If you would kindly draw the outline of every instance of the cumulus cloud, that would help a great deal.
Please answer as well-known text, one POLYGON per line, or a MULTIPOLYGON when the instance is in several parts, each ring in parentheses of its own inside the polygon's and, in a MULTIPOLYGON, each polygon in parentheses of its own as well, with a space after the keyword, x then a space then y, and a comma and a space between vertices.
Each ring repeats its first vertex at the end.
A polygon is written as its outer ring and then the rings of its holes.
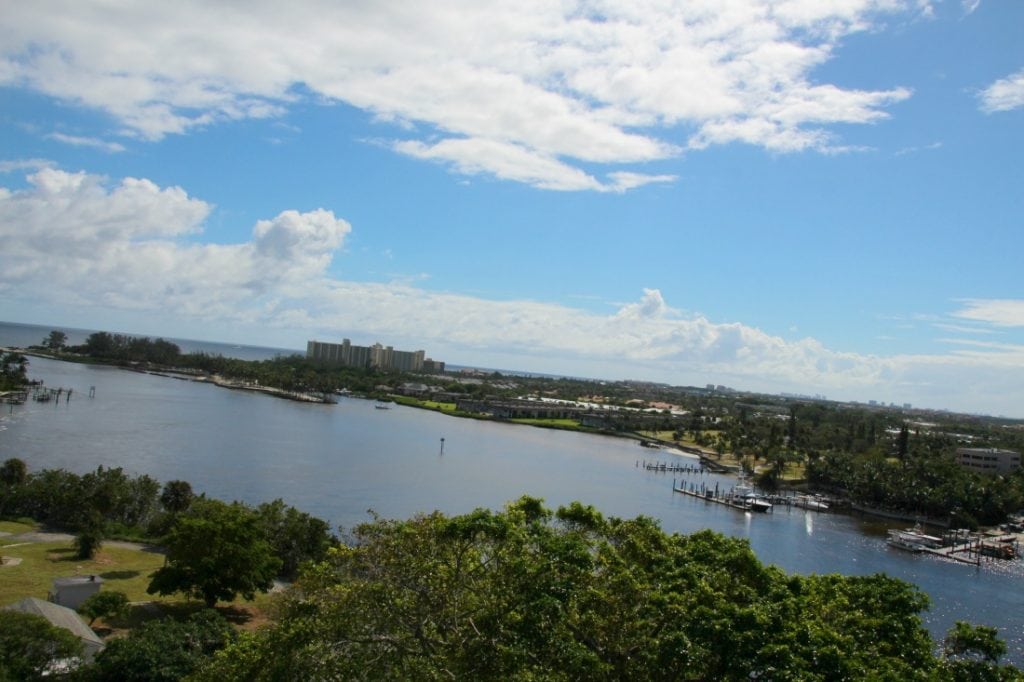
POLYGON ((990 113, 1011 110, 1024 106, 1024 68, 1015 73, 994 83, 980 93, 981 107, 983 111, 990 113))
POLYGON ((237 315, 250 319, 259 315, 260 307, 296 282, 321 277, 351 226, 324 209, 303 213, 291 210, 255 224, 251 241, 241 244, 195 244, 184 238, 200 232, 213 206, 190 196, 180 187, 162 188, 145 179, 127 178, 113 185, 100 176, 46 168, 28 176, 28 188, 16 191, 0 188, 0 238, 6 246, 0 254, 0 290, 12 297, 36 296, 47 300, 139 310, 159 310, 208 318, 237 315))
MULTIPOLYGON (((656 287, 644 289, 638 300, 621 304, 606 314, 560 304, 526 300, 498 301, 422 288, 414 282, 372 283, 347 281, 331 275, 330 262, 353 228, 329 210, 284 210, 275 217, 255 222, 250 240, 233 244, 194 243, 214 207, 176 187, 161 187, 146 179, 110 179, 45 167, 30 175, 25 190, 0 189, 0 295, 13 302, 157 313, 180 329, 192 320, 216 320, 225 327, 245 325, 314 337, 323 329, 339 336, 347 329, 388 340, 413 339, 420 347, 458 349, 461 355, 482 358, 517 357, 526 369, 644 378, 675 383, 733 383, 744 388, 822 393, 879 391, 901 401, 946 405, 968 404, 994 410, 1013 396, 1024 398, 1024 345, 956 341, 959 347, 947 355, 870 356, 831 349, 811 338, 788 340, 740 322, 718 322, 674 308, 656 287)), ((1004 326, 1024 326, 1024 301, 969 300, 957 317, 1004 326)))
POLYGON ((391 147, 409 156, 443 162, 465 175, 484 174, 555 190, 621 191, 674 178, 620 166, 642 164, 711 145, 741 142, 785 152, 845 148, 829 131, 835 123, 869 123, 887 116, 885 108, 911 95, 905 87, 862 92, 812 80, 811 74, 832 56, 839 41, 848 34, 871 29, 893 15, 927 15, 930 4, 921 0, 737 0, 719 3, 630 3, 442 0, 430 3, 397 2, 345 3, 311 0, 284 5, 267 0, 238 4, 191 1, 116 6, 85 0, 58 0, 46 3, 21 3, 0 26, 0 82, 107 112, 130 134, 152 140, 231 120, 280 116, 307 91, 321 101, 346 103, 396 125, 391 147), (593 175, 593 164, 607 165, 604 178, 593 175))

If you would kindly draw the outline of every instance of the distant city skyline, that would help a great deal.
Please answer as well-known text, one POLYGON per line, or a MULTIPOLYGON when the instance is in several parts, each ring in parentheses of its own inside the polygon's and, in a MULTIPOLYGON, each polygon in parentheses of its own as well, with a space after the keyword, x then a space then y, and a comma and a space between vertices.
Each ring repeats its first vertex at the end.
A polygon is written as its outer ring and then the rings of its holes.
POLYGON ((90 0, 13 5, 0 19, 0 135, 0 319, 303 350, 308 338, 386 338, 397 347, 427 347, 450 363, 549 374, 734 388, 1024 417, 1024 192, 1024 4, 973 0, 854 0, 843 2, 744 0, 722 4, 437 3, 205 2, 101 4, 90 0))

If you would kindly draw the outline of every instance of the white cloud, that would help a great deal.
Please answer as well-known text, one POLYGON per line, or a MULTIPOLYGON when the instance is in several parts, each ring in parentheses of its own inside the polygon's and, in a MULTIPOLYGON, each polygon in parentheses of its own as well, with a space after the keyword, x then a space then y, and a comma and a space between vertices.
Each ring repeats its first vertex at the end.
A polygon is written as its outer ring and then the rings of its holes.
POLYGON ((0 84, 33 89, 57 98, 107 112, 125 127, 123 132, 151 140, 224 121, 281 116, 307 90, 323 101, 348 103, 397 126, 392 148, 414 157, 442 161, 464 174, 484 173, 549 189, 619 191, 671 179, 619 167, 606 169, 604 181, 583 166, 641 164, 679 154, 680 150, 739 141, 778 151, 846 149, 829 131, 834 123, 869 123, 887 116, 884 108, 911 95, 904 87, 861 92, 811 80, 813 72, 830 58, 842 37, 872 28, 892 15, 927 15, 931 6, 920 0, 735 0, 711 3, 554 3, 530 0, 346 3, 312 0, 288 4, 259 0, 241 5, 195 1, 115 6, 88 0, 58 0, 46 3, 21 3, 6 15, 0 31, 0 84))
POLYGON ((983 111, 990 113, 1010 110, 1024 106, 1024 68, 1003 79, 997 81, 980 93, 981 107, 983 111))
POLYGON ((966 307, 952 314, 956 317, 964 319, 987 323, 1000 327, 1024 327, 1024 300, 1018 299, 968 299, 962 302, 966 307))
POLYGON ((50 139, 74 146, 81 146, 95 148, 110 153, 117 153, 125 151, 125 147, 119 143, 106 141, 98 138, 77 136, 54 132, 45 136, 50 139))
MULTIPOLYGON (((812 338, 789 340, 738 322, 720 323, 673 308, 657 288, 646 288, 638 301, 623 304, 607 315, 565 305, 527 300, 501 301, 419 288, 414 280, 386 283, 352 282, 331 277, 329 266, 352 229, 329 210, 286 211, 254 225, 251 240, 236 244, 197 244, 193 241, 213 207, 176 187, 162 188, 143 178, 109 182, 98 176, 47 168, 30 175, 26 190, 0 189, 0 293, 10 305, 42 306, 160 316, 170 330, 188 327, 198 319, 225 329, 249 328, 312 339, 327 329, 330 336, 358 334, 452 353, 446 360, 487 363, 488 359, 518 358, 518 369, 609 377, 642 378, 677 383, 725 383, 748 389, 873 396, 899 402, 1006 412, 1004 405, 1024 404, 1024 345, 956 340, 958 348, 946 355, 875 356, 831 350, 812 338)), ((1024 301, 970 300, 956 316, 993 324, 1024 326, 1024 301)))
POLYGON ((310 278, 320 277, 351 227, 323 209, 303 213, 286 210, 273 219, 260 221, 254 227, 252 241, 240 245, 194 244, 182 238, 198 233, 213 207, 188 195, 180 187, 160 188, 148 180, 128 178, 111 187, 99 176, 45 168, 30 176, 28 189, 15 191, 0 188, 0 238, 6 246, 0 254, 0 291, 11 297, 37 297, 42 300, 140 310, 157 310, 209 319, 225 316, 251 319, 259 316, 268 299, 284 295, 310 278))
POLYGON ((33 171, 54 166, 54 162, 46 159, 21 159, 0 161, 0 173, 5 173, 19 172, 29 170, 33 171))

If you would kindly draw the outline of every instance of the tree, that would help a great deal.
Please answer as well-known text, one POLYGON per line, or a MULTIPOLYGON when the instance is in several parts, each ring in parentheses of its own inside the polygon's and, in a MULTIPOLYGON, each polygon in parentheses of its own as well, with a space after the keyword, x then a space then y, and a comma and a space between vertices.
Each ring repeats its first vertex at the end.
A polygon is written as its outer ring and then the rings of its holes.
POLYGON ((165 595, 179 592, 202 599, 211 609, 218 600, 231 601, 239 594, 248 599, 254 599, 256 592, 268 592, 281 563, 266 540, 258 518, 251 509, 239 503, 227 504, 214 500, 195 501, 190 510, 177 518, 164 543, 167 551, 166 565, 156 571, 147 590, 151 594, 165 595))
POLYGON ((105 523, 97 511, 90 511, 81 524, 73 542, 77 558, 84 560, 92 559, 99 550, 106 535, 105 523))
POLYGON ((173 514, 185 511, 191 504, 193 497, 193 492, 191 486, 187 481, 179 480, 174 480, 166 482, 160 497, 160 502, 165 510, 173 514))
POLYGON ((1006 643, 999 639, 996 628, 985 626, 976 626, 958 620, 947 634, 943 643, 943 658, 941 670, 946 679, 967 681, 1002 680, 1022 680, 1022 676, 1018 670, 1009 666, 999 666, 999 660, 1007 651, 1006 643))
POLYGON ((52 351, 60 351, 65 345, 67 340, 67 336, 65 332, 57 330, 52 330, 47 337, 43 340, 42 345, 52 351))
POLYGON ((301 564, 308 561, 323 561, 326 557, 328 548, 338 541, 330 533, 329 523, 284 504, 282 500, 278 499, 272 502, 259 505, 256 510, 267 540, 282 563, 280 574, 289 579, 295 579, 301 564))
POLYGON ((53 626, 43 617, 22 612, 0 609, 0 680, 29 680, 44 679, 44 674, 51 663, 57 660, 82 656, 82 642, 68 630, 53 626))
POLYGON ((9 458, 0 467, 0 483, 11 486, 17 486, 25 483, 27 476, 27 466, 23 460, 16 458, 9 458))
POLYGON ((110 333, 101 331, 90 334, 87 338, 84 347, 85 353, 93 357, 102 358, 112 357, 117 352, 118 344, 114 337, 110 333))
POLYGON ((78 608, 78 612, 90 619, 90 628, 97 617, 107 619, 123 615, 127 610, 129 602, 125 593, 118 591, 99 591, 89 596, 78 608))
POLYGON ((91 678, 100 682, 130 682, 135 681, 158 682, 175 682, 188 676, 201 665, 215 652, 235 639, 234 628, 214 611, 206 610, 192 615, 185 623, 167 619, 148 622, 125 637, 112 640, 97 656, 90 672, 91 678))
POLYGON ((23 386, 28 382, 27 373, 28 358, 22 354, 14 352, 0 352, 0 390, 4 390, 18 388, 23 386))

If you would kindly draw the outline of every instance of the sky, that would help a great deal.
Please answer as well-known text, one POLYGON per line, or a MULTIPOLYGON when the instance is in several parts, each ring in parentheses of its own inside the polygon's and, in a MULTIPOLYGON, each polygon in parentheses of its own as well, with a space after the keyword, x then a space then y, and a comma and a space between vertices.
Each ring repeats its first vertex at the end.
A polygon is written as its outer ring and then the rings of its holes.
POLYGON ((319 0, 190 1, 44 0, 4 3, 0 27, 0 320, 302 349, 308 339, 391 345, 453 364, 586 377, 703 385, 1024 417, 1024 3, 1013 0, 717 0, 608 2, 319 0))

